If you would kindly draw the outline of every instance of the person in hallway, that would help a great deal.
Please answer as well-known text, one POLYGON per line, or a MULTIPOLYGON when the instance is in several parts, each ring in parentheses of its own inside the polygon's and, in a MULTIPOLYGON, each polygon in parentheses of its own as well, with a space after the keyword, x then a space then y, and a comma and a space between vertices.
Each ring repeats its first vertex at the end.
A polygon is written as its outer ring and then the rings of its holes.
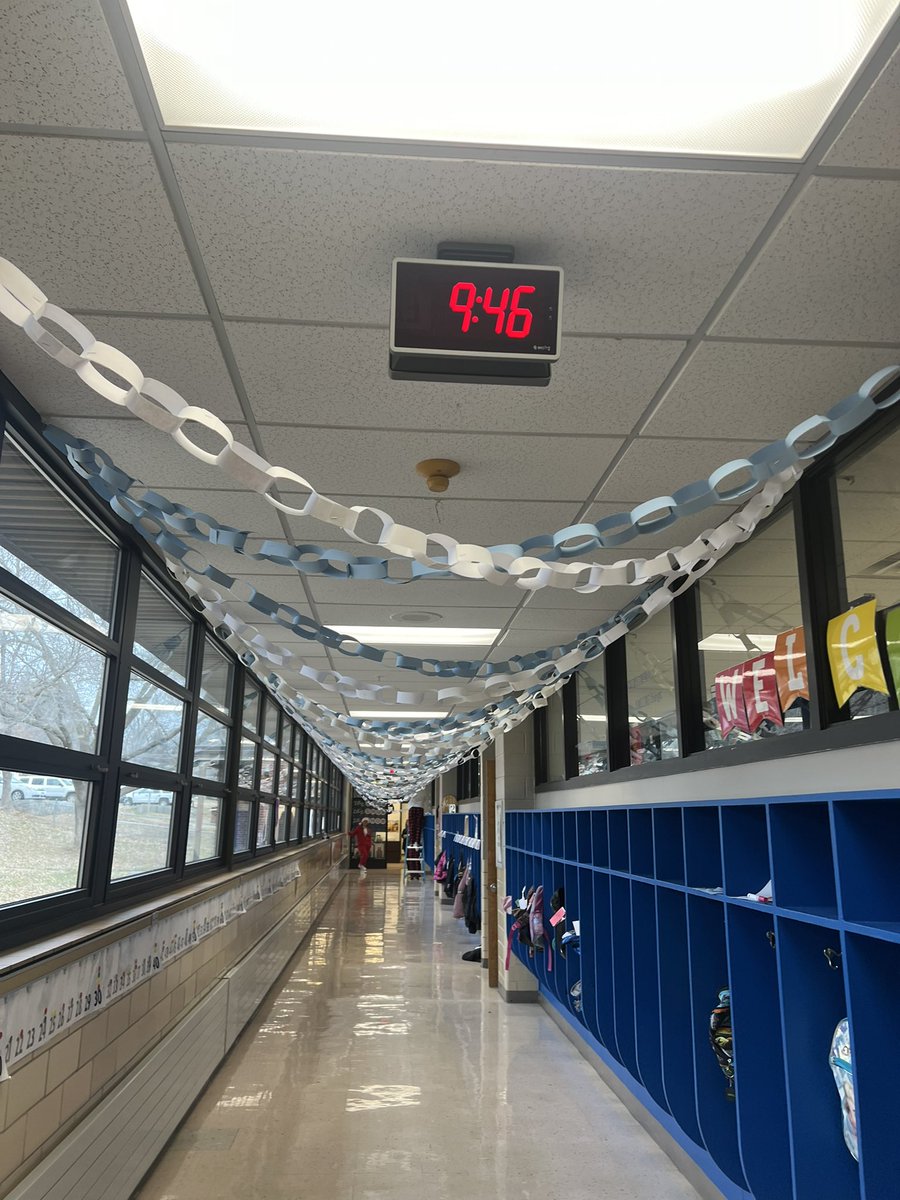
POLYGON ((363 818, 355 828, 350 831, 350 836, 355 838, 359 860, 359 871, 364 878, 367 873, 367 863, 371 851, 372 839, 367 818, 363 818))

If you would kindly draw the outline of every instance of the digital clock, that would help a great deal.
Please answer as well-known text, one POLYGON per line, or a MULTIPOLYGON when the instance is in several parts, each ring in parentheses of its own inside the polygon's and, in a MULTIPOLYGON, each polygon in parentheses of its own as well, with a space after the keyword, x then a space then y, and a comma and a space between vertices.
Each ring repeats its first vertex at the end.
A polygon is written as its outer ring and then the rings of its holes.
POLYGON ((390 348, 392 356, 403 355, 551 363, 559 358, 560 323, 563 273, 559 268, 515 264, 436 260, 396 259, 393 264, 390 348))

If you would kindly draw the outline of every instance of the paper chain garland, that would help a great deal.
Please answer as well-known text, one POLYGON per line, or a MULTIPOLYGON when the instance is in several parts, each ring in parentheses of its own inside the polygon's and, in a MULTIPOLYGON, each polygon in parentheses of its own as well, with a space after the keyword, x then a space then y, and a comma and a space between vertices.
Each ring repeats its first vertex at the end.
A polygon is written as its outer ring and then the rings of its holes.
POLYGON ((900 373, 896 366, 877 373, 854 395, 839 403, 824 416, 812 416, 795 427, 784 440, 773 442, 748 457, 728 462, 704 479, 599 522, 577 524, 512 545, 489 548, 465 544, 438 533, 428 534, 396 523, 387 513, 366 505, 348 507, 318 493, 304 477, 286 468, 275 466, 235 439, 225 423, 208 410, 188 404, 173 388, 144 375, 131 358, 106 343, 99 342, 85 325, 49 300, 34 282, 9 261, 0 257, 0 312, 20 328, 46 353, 76 373, 87 385, 115 406, 127 409, 147 424, 168 434, 198 460, 220 468, 238 484, 260 494, 269 503, 289 515, 310 516, 339 528, 354 539, 387 549, 392 555, 465 578, 501 583, 511 579, 526 591, 551 586, 591 592, 606 584, 631 586, 633 581, 598 563, 557 561, 604 547, 618 546, 643 533, 657 533, 683 516, 697 513, 718 502, 734 503, 754 493, 761 484, 793 466, 806 464, 884 404, 872 396, 900 373), (189 431, 193 423, 222 438, 222 448, 215 455, 190 440, 189 431), (307 494, 303 504, 291 505, 271 492, 286 483, 307 494), (77 342, 81 352, 73 351, 42 323, 46 320, 58 326, 77 342), (98 367, 117 375, 127 387, 111 382, 98 367), (373 522, 381 527, 370 537, 363 531, 373 522), (812 443, 801 451, 798 444, 812 443))

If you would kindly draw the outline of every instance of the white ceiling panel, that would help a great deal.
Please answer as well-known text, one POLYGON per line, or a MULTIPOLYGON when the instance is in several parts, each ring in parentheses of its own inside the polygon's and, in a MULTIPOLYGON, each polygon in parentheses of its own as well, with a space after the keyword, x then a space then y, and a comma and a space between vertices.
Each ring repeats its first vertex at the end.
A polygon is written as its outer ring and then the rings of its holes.
MULTIPOLYGON (((65 417, 56 421, 60 427, 91 442, 107 452, 118 467, 150 487, 165 491, 170 488, 178 488, 188 477, 196 488, 221 489, 229 478, 217 468, 203 463, 178 445, 169 437, 133 417, 102 419, 65 417)), ((246 426, 235 423, 226 423, 238 440, 249 443, 249 431, 246 426)), ((206 447, 217 450, 222 441, 217 438, 214 443, 201 443, 206 447)), ((197 427, 192 427, 191 436, 200 439, 197 427)), ((256 501, 262 508, 271 507, 260 498, 256 501)))
POLYGON ((2 5, 3 35, 0 39, 0 122, 125 130, 140 130, 140 123, 97 0, 67 0, 63 3, 49 3, 45 0, 13 0, 2 5))
POLYGON ((876 180, 814 177, 713 328, 713 334, 741 336, 827 340, 898 341, 900 333, 900 180, 876 180))
POLYGON ((518 261, 559 265, 566 271, 563 329, 581 332, 680 332, 695 329, 791 181, 780 175, 633 170, 275 151, 254 148, 172 145, 171 154, 222 310, 233 316, 266 315, 309 320, 388 323, 391 260, 396 256, 432 257, 440 240, 451 236, 475 242, 515 242, 518 261))
MULTIPOLYGON (((331 600, 317 603, 319 617, 325 623, 331 625, 362 625, 390 627, 402 631, 405 623, 391 619, 394 615, 421 612, 422 609, 404 602, 403 589, 389 588, 386 584, 381 604, 356 604, 349 602, 342 603, 331 600)), ((435 635, 440 635, 442 628, 497 628, 498 614, 496 606, 477 606, 474 595, 471 607, 457 606, 441 620, 435 622, 411 621, 407 624, 433 628, 435 635)), ((465 652, 477 652, 479 647, 466 647, 465 652)), ((352 589, 353 584, 348 584, 348 590, 352 589)))
MULTIPOLYGON (((241 411, 211 326, 208 322, 98 316, 81 318, 98 339, 107 342, 131 357, 146 376, 156 378, 179 391, 189 403, 209 409, 224 420, 241 420, 241 411)), ((62 368, 39 349, 16 327, 4 322, 0 327, 0 368, 41 413, 48 417, 63 416, 108 417, 116 413, 116 408, 81 381, 75 373, 62 368)))
POLYGON ((885 67, 862 101, 825 159, 827 166, 834 166, 900 169, 900 50, 885 67))
POLYGON ((73 138, 0 137, 0 209, 3 213, 3 253, 36 282, 52 301, 70 310, 123 310, 135 312, 204 312, 202 301, 148 145, 73 138))
POLYGON ((813 414, 823 412, 855 389, 874 372, 896 360, 897 352, 877 348, 750 343, 703 343, 645 429, 653 437, 683 437, 701 428, 706 436, 748 438, 764 443, 786 434, 794 425, 813 414))
MULTIPOLYGON (((445 612, 445 620, 449 626, 455 608, 514 609, 525 592, 510 585, 496 586, 479 581, 445 580, 421 580, 393 587, 381 581, 351 581, 335 580, 324 577, 310 577, 311 591, 317 603, 327 604, 332 603, 370 606, 396 603, 398 611, 402 606, 433 611, 445 612)), ((496 624, 500 613, 490 624, 496 624)))
MULTIPOLYGON (((284 534, 277 510, 250 491, 220 490, 216 491, 168 487, 164 493, 168 499, 214 517, 218 521, 239 530, 253 532, 268 538, 284 540, 284 534)), ((256 565, 236 554, 233 560, 236 565, 243 563, 245 569, 252 569, 256 565)))
MULTIPOLYGON (((600 496, 606 504, 631 506, 663 495, 708 476, 717 468, 727 462, 746 456, 759 446, 758 441, 682 440, 676 442, 662 438, 641 437, 630 446, 600 492, 600 496)), ((665 536, 674 533, 678 526, 674 525, 660 534, 648 535, 648 539, 657 542, 662 535, 665 546, 677 539, 665 536)), ((699 515, 700 527, 718 523, 713 508, 699 515)), ((636 552, 625 548, 629 556, 636 552)))
POLYGON ((683 349, 683 343, 642 339, 563 338, 561 361, 554 365, 550 389, 506 386, 491 388, 475 385, 391 381, 388 377, 388 330, 229 322, 229 336, 257 418, 262 422, 363 427, 505 430, 518 433, 539 432, 627 434, 683 349))
POLYGON ((451 485, 454 496, 465 498, 527 497, 542 500, 577 500, 589 492, 621 443, 617 438, 533 437, 498 434, 441 433, 437 435, 421 432, 399 434, 366 430, 302 429, 262 425, 260 429, 268 460, 296 471, 322 493, 356 498, 355 503, 378 502, 376 497, 402 495, 421 496, 422 481, 415 471, 416 462, 430 457, 454 458, 463 468, 451 485))

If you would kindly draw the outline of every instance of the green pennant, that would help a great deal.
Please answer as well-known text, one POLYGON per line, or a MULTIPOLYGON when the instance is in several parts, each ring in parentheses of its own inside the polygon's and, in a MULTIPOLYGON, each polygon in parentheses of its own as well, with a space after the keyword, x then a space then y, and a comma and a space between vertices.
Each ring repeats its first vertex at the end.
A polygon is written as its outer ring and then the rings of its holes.
POLYGON ((900 697, 900 606, 893 608, 886 613, 885 626, 885 636, 887 653, 896 696, 900 697))

